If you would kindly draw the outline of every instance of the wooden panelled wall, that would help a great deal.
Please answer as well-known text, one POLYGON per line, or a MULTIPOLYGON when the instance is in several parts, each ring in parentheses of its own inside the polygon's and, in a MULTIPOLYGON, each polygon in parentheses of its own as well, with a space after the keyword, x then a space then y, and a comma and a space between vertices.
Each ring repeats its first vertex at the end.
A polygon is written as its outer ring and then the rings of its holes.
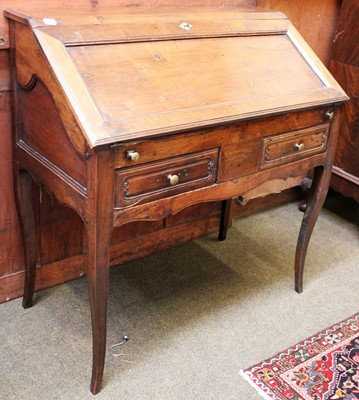
MULTIPOLYGON (((11 127, 8 34, 7 24, 1 13, 0 20, 0 238, 0 303, 21 296, 23 281, 23 260, 18 223, 15 210, 12 184, 11 127)), ((82 250, 82 222, 72 210, 62 207, 48 194, 39 192, 37 197, 39 201, 40 239, 39 263, 43 266, 38 270, 37 289, 41 289, 76 278, 84 274, 82 250)), ((187 241, 218 229, 220 204, 216 202, 200 206, 191 207, 174 216, 158 221, 127 225, 115 231, 112 239, 111 256, 112 264, 122 263, 140 255, 145 255, 174 244, 187 241), (141 238, 134 239, 140 232, 141 238)), ((277 0, 186 0, 178 3, 182 5, 211 5, 215 6, 230 5, 258 6, 285 12, 327 66, 330 59, 331 46, 341 2, 337 0, 299 0, 295 1, 277 0)), ((59 6, 64 5, 89 5, 94 7, 127 4, 128 0, 117 1, 113 0, 28 0, 26 4, 59 6)), ((236 204, 235 215, 243 215, 268 207, 269 199, 255 200, 245 207, 236 204)), ((175 4, 175 1, 157 0, 137 0, 135 4, 141 4, 146 6, 175 4)), ((284 193, 275 198, 271 203, 280 203, 293 200, 293 193, 284 193)), ((24 0, 3 0, 1 8, 14 7, 22 4, 24 0)))

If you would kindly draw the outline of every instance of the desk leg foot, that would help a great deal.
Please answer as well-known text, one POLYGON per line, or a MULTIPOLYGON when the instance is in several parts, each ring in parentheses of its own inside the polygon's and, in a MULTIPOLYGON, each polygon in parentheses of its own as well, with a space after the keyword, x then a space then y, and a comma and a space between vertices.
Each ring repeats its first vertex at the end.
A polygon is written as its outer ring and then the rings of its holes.
POLYGON ((303 218, 298 239, 295 258, 295 290, 300 294, 303 290, 303 279, 304 265, 309 242, 313 230, 319 214, 325 200, 328 191, 331 174, 331 168, 324 168, 323 166, 315 167, 313 181, 309 194, 306 209, 303 218))
POLYGON ((99 273, 91 273, 89 270, 88 277, 89 295, 90 299, 92 326, 93 354, 92 376, 90 389, 93 394, 97 394, 101 389, 101 385, 103 376, 104 368, 106 345, 106 332, 108 283, 108 271, 103 271, 99 273))
POLYGON ((232 199, 227 199, 229 200, 224 200, 222 201, 222 205, 220 219, 220 226, 219 231, 218 240, 223 241, 226 239, 229 224, 231 215, 231 211, 233 202, 232 199))
POLYGON ((22 304, 24 308, 28 308, 32 306, 34 293, 36 273, 37 248, 37 244, 34 207, 33 200, 33 182, 32 178, 28 172, 24 170, 20 171, 15 171, 14 178, 15 196, 18 212, 24 250, 25 272, 24 294, 22 304))

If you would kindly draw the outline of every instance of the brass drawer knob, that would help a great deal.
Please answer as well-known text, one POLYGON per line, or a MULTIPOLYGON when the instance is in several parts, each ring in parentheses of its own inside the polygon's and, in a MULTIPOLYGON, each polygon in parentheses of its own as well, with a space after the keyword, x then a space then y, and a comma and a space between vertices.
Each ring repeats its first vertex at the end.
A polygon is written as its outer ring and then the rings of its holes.
POLYGON ((324 119, 329 120, 333 120, 334 116, 334 111, 325 111, 324 115, 324 119))
POLYGON ((296 143, 294 146, 297 151, 303 151, 305 147, 304 143, 296 143))
POLYGON ((171 175, 171 174, 167 176, 167 180, 169 181, 170 185, 174 185, 178 184, 179 180, 179 176, 177 175, 171 175))
POLYGON ((137 151, 133 150, 130 150, 126 151, 126 157, 125 155, 126 160, 132 161, 134 162, 139 160, 140 156, 140 155, 137 151))

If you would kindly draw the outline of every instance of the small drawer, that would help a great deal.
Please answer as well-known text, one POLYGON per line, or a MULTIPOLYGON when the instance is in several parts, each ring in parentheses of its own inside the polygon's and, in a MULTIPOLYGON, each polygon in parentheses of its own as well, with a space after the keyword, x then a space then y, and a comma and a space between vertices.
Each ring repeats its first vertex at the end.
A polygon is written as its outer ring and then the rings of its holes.
POLYGON ((210 185, 216 182, 217 178, 218 149, 214 149, 203 152, 176 157, 156 162, 144 164, 134 167, 116 169, 116 208, 123 208, 132 205, 147 202, 185 192, 191 190, 210 185))
POLYGON ((325 151, 326 149, 329 131, 329 124, 324 124, 314 128, 310 128, 264 138, 262 142, 263 146, 262 146, 261 169, 264 169, 296 161, 325 151))

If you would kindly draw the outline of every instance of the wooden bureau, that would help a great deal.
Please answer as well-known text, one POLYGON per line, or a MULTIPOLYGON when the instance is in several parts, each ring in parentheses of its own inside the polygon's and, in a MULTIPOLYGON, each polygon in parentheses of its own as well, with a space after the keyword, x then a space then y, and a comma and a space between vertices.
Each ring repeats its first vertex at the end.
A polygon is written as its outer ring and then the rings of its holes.
POLYGON ((44 8, 19 10, 5 10, 10 24, 13 100, 14 175, 18 211, 23 233, 26 265, 26 278, 23 306, 32 306, 37 258, 37 217, 34 211, 32 193, 33 180, 55 196, 58 201, 76 211, 83 221, 85 228, 87 274, 92 320, 93 342, 93 367, 91 390, 95 394, 101 389, 106 345, 106 316, 109 268, 109 244, 113 228, 135 221, 160 219, 194 204, 222 200, 222 208, 219 238, 225 240, 233 198, 239 198, 241 202, 298 185, 307 172, 314 169, 312 189, 299 235, 295 263, 295 289, 301 293, 304 262, 310 236, 328 189, 337 136, 340 107, 347 96, 282 13, 260 12, 255 9, 175 7, 144 8, 134 7, 112 8, 44 8))

